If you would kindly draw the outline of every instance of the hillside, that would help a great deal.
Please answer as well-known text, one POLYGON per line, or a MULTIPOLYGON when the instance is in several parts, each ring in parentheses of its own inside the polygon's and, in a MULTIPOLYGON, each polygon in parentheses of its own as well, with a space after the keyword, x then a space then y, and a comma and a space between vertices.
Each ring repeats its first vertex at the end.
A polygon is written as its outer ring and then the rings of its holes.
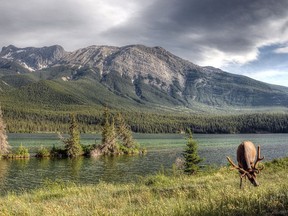
POLYGON ((67 53, 60 45, 38 48, 30 47, 21 49, 11 45, 3 48, 0 54, 0 97, 1 105, 5 112, 9 114, 11 119, 16 115, 25 121, 32 112, 38 115, 61 115, 71 111, 88 115, 95 115, 106 105, 114 110, 121 110, 127 112, 140 112, 161 114, 194 113, 221 114, 230 113, 268 111, 274 110, 287 111, 288 101, 288 88, 265 83, 243 76, 232 74, 213 67, 201 67, 178 57, 160 47, 148 47, 141 45, 131 45, 122 47, 100 46, 91 46, 67 53))
MULTIPOLYGON (((37 48, 18 48, 11 45, 3 48, 0 54, 0 61, 1 89, 13 99, 15 94, 30 94, 31 91, 39 91, 39 85, 43 85, 55 93, 55 98, 58 92, 60 97, 64 92, 72 103, 84 103, 97 104, 102 102, 114 106, 119 102, 150 107, 155 105, 172 107, 179 106, 191 108, 199 103, 213 107, 239 106, 243 107, 278 106, 286 107, 288 103, 288 88, 275 86, 254 80, 246 77, 228 73, 212 67, 201 67, 180 58, 159 47, 152 48, 141 45, 133 45, 122 47, 98 46, 92 46, 67 53, 62 47, 57 45, 49 47, 37 48), (72 86, 79 86, 82 91, 81 96, 72 86), (56 83, 55 85, 46 85, 46 80, 56 83), (56 84, 61 85, 62 89, 55 89, 56 84), (91 93, 97 92, 97 96, 91 97, 91 93), (90 85, 88 89, 86 85, 90 85)), ((48 102, 53 101, 53 95, 49 95, 49 99, 41 102, 48 102)), ((30 98, 24 97, 22 101, 26 101, 30 98)), ((43 90, 40 94, 46 94, 43 90)), ((62 103, 67 104, 66 99, 62 103)))

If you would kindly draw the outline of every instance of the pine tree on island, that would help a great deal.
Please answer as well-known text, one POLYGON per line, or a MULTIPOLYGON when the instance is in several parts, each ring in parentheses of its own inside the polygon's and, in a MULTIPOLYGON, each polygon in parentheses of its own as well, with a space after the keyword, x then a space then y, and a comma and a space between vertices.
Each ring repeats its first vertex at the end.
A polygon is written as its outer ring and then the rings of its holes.
POLYGON ((64 142, 65 148, 66 153, 68 157, 73 158, 84 154, 83 153, 82 147, 80 144, 80 133, 78 127, 78 123, 77 123, 75 114, 70 114, 70 122, 69 133, 69 137, 66 139, 61 140, 64 142))
POLYGON ((140 150, 139 144, 133 139, 132 134, 130 127, 126 124, 124 119, 120 113, 117 114, 116 118, 110 114, 108 109, 106 107, 103 114, 102 135, 102 141, 100 145, 96 146, 96 148, 90 152, 90 156, 106 155, 110 155, 131 154, 135 154, 144 153, 144 150, 140 150))
POLYGON ((127 124, 126 123, 121 113, 118 113, 116 117, 116 127, 121 149, 124 153, 125 154, 134 154, 139 153, 139 145, 133 138, 131 129, 129 125, 127 124))
POLYGON ((115 128, 114 118, 110 115, 109 110, 106 108, 105 107, 104 114, 104 123, 102 127, 102 143, 100 147, 100 152, 101 150, 102 154, 108 155, 119 154, 119 147, 117 143, 116 133, 115 128))

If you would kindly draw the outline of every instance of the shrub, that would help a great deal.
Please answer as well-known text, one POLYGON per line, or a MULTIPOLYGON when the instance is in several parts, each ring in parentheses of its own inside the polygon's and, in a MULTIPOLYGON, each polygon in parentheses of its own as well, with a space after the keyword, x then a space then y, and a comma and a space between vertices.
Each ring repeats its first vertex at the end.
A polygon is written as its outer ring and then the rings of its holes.
POLYGON ((66 150, 62 148, 58 147, 54 147, 56 146, 54 144, 52 148, 50 151, 50 157, 55 157, 60 158, 67 157, 66 150))
POLYGON ((15 154, 17 154, 15 155, 21 158, 28 158, 30 156, 28 148, 25 147, 21 144, 18 148, 15 154))
POLYGON ((10 153, 4 156, 4 158, 8 159, 11 158, 29 158, 30 156, 28 148, 25 147, 21 144, 14 153, 10 153))
POLYGON ((45 147, 41 146, 37 151, 36 155, 35 156, 39 158, 50 157, 50 151, 45 147))
POLYGON ((94 144, 90 145, 81 145, 84 155, 85 156, 90 156, 92 151, 95 149, 96 149, 96 145, 94 144))

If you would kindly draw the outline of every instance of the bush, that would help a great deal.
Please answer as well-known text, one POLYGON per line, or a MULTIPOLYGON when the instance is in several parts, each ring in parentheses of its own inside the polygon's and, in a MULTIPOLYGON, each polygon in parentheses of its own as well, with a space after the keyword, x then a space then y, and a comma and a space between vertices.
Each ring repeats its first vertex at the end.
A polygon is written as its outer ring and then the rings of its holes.
POLYGON ((50 151, 50 157, 54 157, 59 158, 67 157, 66 150, 62 148, 57 147, 56 148, 54 144, 52 148, 50 151))
POLYGON ((39 158, 50 157, 50 151, 45 147, 41 146, 37 151, 36 155, 35 156, 39 158))
POLYGON ((287 169, 288 167, 288 157, 284 158, 275 159, 270 162, 265 163, 265 166, 270 167, 272 167, 277 170, 278 169, 287 169))
POLYGON ((15 154, 17 156, 15 157, 24 158, 29 158, 30 156, 28 148, 25 147, 21 144, 18 148, 15 154))
POLYGON ((29 158, 30 156, 28 148, 22 146, 24 145, 21 144, 14 153, 10 153, 4 156, 3 157, 7 159, 12 158, 12 159, 15 158, 29 158))
POLYGON ((92 149, 93 151, 96 147, 96 145, 94 144, 92 145, 81 145, 84 155, 85 156, 90 156, 92 149))

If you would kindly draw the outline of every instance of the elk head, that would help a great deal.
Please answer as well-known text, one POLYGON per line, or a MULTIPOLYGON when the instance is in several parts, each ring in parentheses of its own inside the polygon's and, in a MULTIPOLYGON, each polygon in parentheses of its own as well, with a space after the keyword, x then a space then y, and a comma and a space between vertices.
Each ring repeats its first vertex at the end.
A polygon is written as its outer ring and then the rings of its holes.
POLYGON ((240 188, 242 188, 242 179, 247 177, 250 182, 255 186, 259 186, 259 184, 256 179, 257 174, 259 174, 261 170, 263 170, 264 166, 258 168, 258 164, 262 159, 263 161, 264 157, 260 158, 260 146, 258 146, 257 157, 255 162, 255 158, 256 150, 253 143, 249 141, 244 141, 246 142, 241 143, 238 148, 237 151, 237 155, 238 167, 228 156, 227 158, 228 162, 232 165, 232 169, 236 169, 239 171, 240 175, 240 188))

